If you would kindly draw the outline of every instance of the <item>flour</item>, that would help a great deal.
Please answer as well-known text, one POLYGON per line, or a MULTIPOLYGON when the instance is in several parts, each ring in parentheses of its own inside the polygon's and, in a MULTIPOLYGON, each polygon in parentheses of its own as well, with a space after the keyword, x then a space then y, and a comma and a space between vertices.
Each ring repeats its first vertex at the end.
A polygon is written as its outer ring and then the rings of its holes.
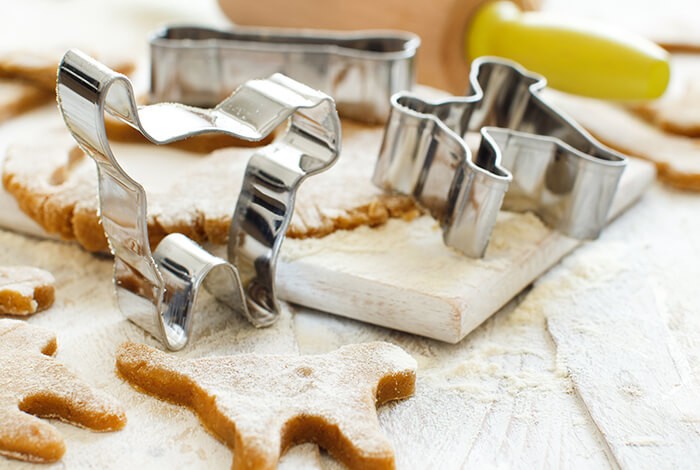
MULTIPOLYGON (((426 425, 420 416, 431 415, 431 426, 439 426, 454 412, 472 427, 481 413, 505 413, 514 420, 513 429, 528 428, 544 420, 557 419, 563 422, 552 426, 575 426, 584 430, 590 425, 584 411, 572 406, 571 383, 558 361, 544 327, 544 311, 537 301, 512 302, 458 345, 451 345, 335 317, 303 310, 291 315, 285 310, 279 323, 268 329, 257 330, 204 295, 202 310, 197 312, 193 344, 177 355, 183 357, 199 357, 247 352, 284 353, 298 350, 303 353, 327 352, 344 344, 381 340, 397 344, 409 352, 419 363, 417 396, 400 405, 380 409, 380 420, 401 456, 415 455, 417 438, 402 441, 401 434, 419 435, 426 425), (551 407, 530 410, 521 408, 526 403, 540 403, 545 395, 551 407)), ((115 397, 126 408, 128 423, 123 432, 99 434, 58 423, 57 427, 65 437, 68 449, 62 463, 52 468, 88 468, 92 466, 122 468, 146 465, 152 468, 229 468, 231 452, 205 431, 191 411, 139 394, 114 374, 114 351, 125 340, 157 345, 147 334, 124 319, 115 306, 111 283, 111 260, 92 256, 73 246, 59 242, 39 241, 0 231, 0 263, 33 265, 52 271, 57 279, 57 301, 53 308, 30 318, 29 322, 43 325, 58 333, 59 350, 58 358, 88 383, 115 397)), ((439 228, 427 217, 412 222, 392 221, 387 226, 419 224, 418 235, 440 241, 439 228)), ((612 264, 603 257, 586 270, 568 262, 566 266, 580 271, 584 280, 606 275, 605 267, 612 264)), ((299 461, 298 454, 316 454, 313 445, 290 453, 290 461, 299 461)), ((338 232, 338 238, 358 236, 358 231, 338 232)), ((532 223, 537 234, 537 222, 524 215, 526 228, 532 223)), ((360 228, 368 233, 387 229, 360 228)), ((439 242, 437 250, 451 252, 439 242)), ((428 445, 423 452, 428 456, 432 451, 428 445)), ((25 468, 12 462, 9 468, 25 468)), ((546 291, 537 286, 532 293, 546 291)), ((515 214, 511 222, 522 218, 515 214)))
MULTIPOLYGON (((567 371, 556 355, 545 329, 547 306, 552 300, 584 294, 587 287, 614 278, 624 266, 626 251, 624 244, 612 242, 602 245, 598 242, 597 251, 571 255, 538 282, 521 302, 514 301, 458 345, 450 345, 416 339, 410 335, 392 334, 392 339, 411 352, 418 361, 421 381, 433 387, 469 393, 474 398, 488 403, 505 393, 515 395, 524 391, 542 390, 572 392, 572 384, 567 371)), ((287 240, 284 254, 291 257, 318 256, 334 257, 349 253, 394 250, 399 251, 410 235, 412 246, 424 236, 428 247, 433 244, 442 247, 435 250, 413 250, 410 256, 425 267, 417 274, 401 271, 402 283, 436 283, 429 288, 438 288, 440 279, 459 276, 476 263, 480 266, 489 263, 489 259, 476 261, 453 255, 451 250, 440 243, 440 231, 432 219, 426 216, 409 223, 393 221, 378 229, 363 228, 350 232, 338 232, 320 241, 307 240, 302 243, 287 240), (436 277, 425 274, 439 272, 442 276, 436 277)), ((386 329, 355 326, 339 320, 301 313, 297 315, 295 323, 301 351, 327 351, 358 335, 367 341, 384 337, 386 329)), ((502 213, 493 237, 497 242, 494 253, 520 242, 521 236, 530 242, 547 230, 539 220, 530 214, 502 213)))
POLYGON ((487 253, 484 259, 473 259, 444 244, 440 226, 432 217, 425 215, 410 221, 391 219, 385 224, 377 228, 361 227, 350 231, 340 230, 320 239, 285 240, 281 256, 284 261, 289 263, 300 260, 310 261, 323 259, 323 263, 341 271, 344 266, 352 266, 353 275, 384 281, 389 279, 406 289, 415 289, 456 296, 464 290, 464 281, 485 270, 502 271, 512 260, 513 253, 535 245, 551 232, 537 217, 529 213, 521 214, 500 212, 487 253))
MULTIPOLYGON (((87 383, 115 398, 126 410, 128 422, 123 430, 112 433, 96 433, 59 422, 54 423, 66 441, 67 452, 60 463, 40 467, 44 469, 77 468, 116 468, 230 468, 232 453, 205 431, 194 414, 185 408, 169 404, 137 392, 115 375, 115 350, 125 341, 143 342, 155 346, 159 344, 142 330, 124 319, 115 304, 111 280, 112 260, 93 256, 68 243, 40 241, 0 231, 0 264, 21 264, 37 266, 52 272, 56 280, 56 300, 54 306, 46 311, 29 317, 28 322, 48 328, 58 335, 58 359, 87 383)), ((196 311, 193 344, 175 355, 183 357, 198 357, 246 352, 277 353, 293 353, 297 350, 289 314, 285 309, 279 322, 272 327, 260 330, 205 295, 196 311)), ((0 467, 11 469, 34 468, 28 464, 0 459, 0 467)), ((308 461, 308 455, 318 451, 309 448, 295 451, 296 459, 308 461), (299 459, 299 453, 307 455, 307 459, 299 459)))

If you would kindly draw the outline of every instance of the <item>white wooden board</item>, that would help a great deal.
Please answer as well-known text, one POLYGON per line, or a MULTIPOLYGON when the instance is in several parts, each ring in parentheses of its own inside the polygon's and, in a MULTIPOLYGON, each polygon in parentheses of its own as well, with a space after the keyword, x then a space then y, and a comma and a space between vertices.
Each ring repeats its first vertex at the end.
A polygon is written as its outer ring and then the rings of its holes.
MULTIPOLYGON (((283 299, 323 311, 453 343, 459 341, 539 276, 582 242, 564 236, 548 228, 532 214, 517 214, 501 212, 485 257, 480 260, 471 259, 444 245, 438 224, 427 215, 412 221, 394 220, 379 228, 362 227, 351 231, 340 231, 320 239, 286 240, 283 245, 277 272, 279 295, 283 299)), ((610 216, 615 217, 637 200, 654 178, 653 166, 638 160, 631 160, 623 175, 610 216)), ((12 141, 11 137, 44 126, 58 126, 55 110, 43 109, 0 127, 0 141, 12 141)), ((46 236, 42 229, 18 211, 15 201, 6 193, 0 195, 0 225, 25 233, 46 236)), ((348 132, 344 143, 346 149, 362 145, 362 166, 369 181, 372 169, 372 156, 378 152, 383 129, 377 128, 360 133, 348 132)), ((170 170, 185 174, 189 160, 173 156, 170 170)), ((130 161, 136 171, 147 163, 138 151, 130 161)), ((148 174, 146 165, 140 173, 148 174)))
MULTIPOLYGON (((394 220, 379 228, 362 227, 351 231, 340 231, 320 239, 286 240, 283 245, 277 272, 279 294, 282 299, 316 309, 453 343, 459 341, 539 276, 582 242, 562 235, 548 228, 532 214, 503 213, 499 217, 486 256, 480 260, 471 259, 444 245, 438 224, 427 215, 412 221, 394 220)), ((653 166, 638 160, 631 160, 623 175, 610 216, 615 217, 637 200, 654 178, 653 166)), ((21 213, 13 199, 4 192, 0 200, 0 225, 25 233, 46 237, 43 230, 21 213)), ((45 121, 55 124, 55 110, 40 110, 0 129, 0 133, 8 136, 27 131, 32 123, 41 128, 45 121)), ((367 149, 367 153, 377 152, 382 132, 379 128, 372 132, 377 149, 367 149)), ((173 171, 184 161, 172 159, 173 171)), ((367 162, 367 179, 372 168, 367 162)))
MULTIPOLYGON (((410 222, 395 220, 377 229, 361 228, 351 232, 338 232, 319 240, 285 240, 278 268, 279 295, 286 300, 323 311, 452 343, 458 342, 534 280, 582 242, 562 235, 546 227, 534 215, 501 213, 488 250, 484 259, 474 261, 443 245, 440 228, 433 220, 426 216, 410 222)), ((632 158, 621 180, 610 215, 613 219, 636 201, 653 180, 655 173, 652 165, 632 158)))
MULTIPOLYGON (((656 186, 642 202, 607 230, 599 241, 588 246, 597 250, 612 242, 624 247, 627 258, 648 260, 647 284, 617 283, 611 291, 589 289, 567 282, 577 271, 569 262, 555 269, 532 290, 496 313, 458 345, 443 343, 302 309, 290 316, 286 309, 281 321, 270 329, 256 330, 210 301, 197 321, 193 344, 178 355, 193 357, 243 352, 312 353, 328 351, 344 344, 380 339, 400 344, 419 361, 417 397, 380 408, 380 423, 396 447, 398 469, 431 468, 652 468, 660 455, 679 468, 696 468, 698 458, 681 445, 664 446, 664 439, 677 439, 677 443, 697 443, 698 394, 686 379, 700 376, 700 327, 697 282, 699 278, 700 198, 656 186), (661 392, 681 386, 682 394, 673 394, 655 406, 651 393, 619 406, 618 378, 632 374, 641 391, 661 392), (616 317, 610 308, 593 312, 591 320, 579 326, 571 317, 586 317, 599 302, 598 295, 621 297, 611 305, 635 305, 616 317), (601 320, 617 333, 601 338, 584 329, 601 320), (652 288, 655 295, 635 299, 637 291, 652 288), (551 282, 557 285, 558 298, 551 298, 551 282), (644 299, 657 303, 658 311, 643 304, 644 299), (668 429, 680 419, 684 422, 678 429, 668 429), (661 440, 639 438, 662 434, 661 440), (560 335, 556 345, 548 333, 560 335), (545 313, 550 324, 545 330, 545 313)), ((125 339, 156 344, 137 327, 123 319, 112 299, 111 260, 90 256, 73 245, 32 239, 0 231, 0 264, 31 264, 51 270, 57 278, 57 303, 51 310, 30 317, 27 321, 57 331, 59 340, 58 358, 93 385, 122 401, 130 423, 119 433, 94 433, 54 421, 66 440, 67 454, 55 465, 26 464, 0 457, 0 469, 20 470, 91 468, 207 469, 230 468, 231 452, 205 431, 191 411, 140 394, 115 376, 113 352, 125 339)), ((286 453, 282 468, 318 468, 318 453, 310 445, 286 453)), ((13 209, 13 199, 4 199, 0 190, 0 219, 15 216, 9 226, 18 230, 17 217, 25 224, 23 230, 45 236, 39 228, 13 209)), ((405 273, 414 283, 435 283, 424 272, 405 273)), ((6 136, 16 137, 16 127, 0 126, 0 147, 6 136)), ((322 468, 343 468, 323 455, 322 468)), ((160 1, 171 10, 188 2, 160 1)), ((588 258, 592 252, 586 248, 575 255, 588 258)), ((503 289, 484 285, 480 293, 503 289)))

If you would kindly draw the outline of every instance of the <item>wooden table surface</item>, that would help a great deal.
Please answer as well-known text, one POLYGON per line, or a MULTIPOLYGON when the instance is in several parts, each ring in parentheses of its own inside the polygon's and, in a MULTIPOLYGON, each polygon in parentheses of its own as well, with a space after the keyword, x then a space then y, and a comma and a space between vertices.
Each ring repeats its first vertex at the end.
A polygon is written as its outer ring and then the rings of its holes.
MULTIPOLYGON (((700 272, 700 195, 677 192, 656 184, 636 206, 618 218, 597 241, 585 244, 456 346, 289 306, 279 323, 266 330, 256 330, 240 319, 232 318, 211 299, 205 299, 209 316, 197 320, 194 345, 178 354, 187 357, 255 351, 260 352, 318 353, 359 341, 386 340, 399 344, 417 359, 419 366, 417 396, 379 409, 381 425, 396 447, 398 468, 553 468, 690 468, 700 463, 700 390, 696 381, 700 370, 700 299, 697 288, 700 272)), ((111 282, 111 260, 90 256, 71 244, 33 238, 0 230, 0 264, 31 264, 51 269, 57 280, 57 303, 52 309, 27 320, 58 332, 58 358, 92 384, 113 394, 126 408, 130 424, 121 432, 98 434, 56 422, 69 449, 61 463, 42 468, 229 468, 232 453, 203 430, 191 412, 138 393, 114 375, 113 354, 118 344, 128 339, 156 344, 138 328, 123 319, 114 304, 111 282)), ((282 462, 286 468, 340 467, 310 444, 291 451, 282 462)), ((0 468, 20 469, 36 467, 0 458, 0 468)))

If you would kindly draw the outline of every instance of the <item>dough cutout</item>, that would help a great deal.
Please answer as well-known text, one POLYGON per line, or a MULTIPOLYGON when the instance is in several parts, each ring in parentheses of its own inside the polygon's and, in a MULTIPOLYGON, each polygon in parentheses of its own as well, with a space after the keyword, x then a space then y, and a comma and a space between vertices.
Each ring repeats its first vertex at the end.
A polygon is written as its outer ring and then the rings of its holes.
POLYGON ((210 431, 234 451, 233 469, 275 469, 281 453, 294 444, 314 441, 350 468, 365 469, 394 469, 394 454, 392 446, 381 430, 375 407, 389 401, 409 397, 414 393, 416 361, 399 347, 383 342, 348 345, 327 354, 305 356, 245 354, 233 356, 184 360, 145 345, 126 342, 117 353, 117 368, 122 377, 140 390, 165 400, 190 407, 210 431))
POLYGON ((40 418, 57 418, 72 424, 98 431, 113 431, 123 428, 126 423, 124 411, 113 399, 86 384, 53 357, 57 347, 56 336, 50 331, 18 320, 0 319, 0 454, 12 458, 41 463, 54 462, 60 459, 66 450, 64 440, 55 427, 40 418))

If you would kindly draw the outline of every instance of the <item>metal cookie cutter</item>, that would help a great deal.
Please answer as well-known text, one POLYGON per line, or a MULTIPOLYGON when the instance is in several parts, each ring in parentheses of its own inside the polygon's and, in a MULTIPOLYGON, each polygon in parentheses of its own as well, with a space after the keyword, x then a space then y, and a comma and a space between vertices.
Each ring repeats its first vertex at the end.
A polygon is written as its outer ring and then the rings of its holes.
POLYGON ((441 222, 445 243, 472 257, 482 257, 485 252, 500 208, 515 211, 533 211, 547 224, 568 236, 585 239, 596 238, 606 223, 606 218, 620 178, 627 162, 626 157, 601 145, 573 121, 545 103, 538 94, 547 84, 543 77, 528 72, 513 62, 492 58, 482 58, 473 62, 470 74, 470 96, 452 98, 436 102, 428 102, 406 93, 395 94, 391 99, 392 109, 373 177, 374 184, 384 189, 412 195, 441 222), (468 131, 480 130, 481 136, 480 147, 474 159, 464 139, 468 131))
POLYGON ((338 32, 236 27, 230 30, 218 30, 192 26, 172 26, 157 32, 151 39, 151 99, 156 102, 171 101, 196 106, 212 107, 238 86, 247 80, 280 72, 332 96, 341 115, 365 122, 385 122, 390 110, 389 99, 394 93, 412 88, 415 80, 414 59, 420 40, 415 34, 397 31, 378 31, 338 32))
POLYGON ((115 258, 114 279, 120 308, 128 317, 163 341, 168 348, 175 350, 183 348, 189 338, 193 307, 202 283, 218 299, 243 314, 256 326, 265 326, 275 321, 279 313, 275 292, 275 269, 277 256, 293 211, 295 193, 302 180, 331 166, 338 157, 340 146, 340 123, 331 98, 280 74, 261 80, 249 81, 213 109, 201 109, 170 103, 136 107, 132 86, 126 77, 113 71, 78 51, 68 51, 59 66, 57 90, 59 106, 66 124, 78 145, 97 162, 101 219, 115 258), (249 140, 260 140, 288 119, 288 132, 272 144, 257 151, 248 162, 241 191, 230 227, 228 253, 231 263, 212 255, 182 234, 171 234, 165 237, 152 253, 149 243, 145 189, 121 168, 109 145, 105 128, 105 111, 131 125, 157 145, 208 132, 219 132, 249 140))

